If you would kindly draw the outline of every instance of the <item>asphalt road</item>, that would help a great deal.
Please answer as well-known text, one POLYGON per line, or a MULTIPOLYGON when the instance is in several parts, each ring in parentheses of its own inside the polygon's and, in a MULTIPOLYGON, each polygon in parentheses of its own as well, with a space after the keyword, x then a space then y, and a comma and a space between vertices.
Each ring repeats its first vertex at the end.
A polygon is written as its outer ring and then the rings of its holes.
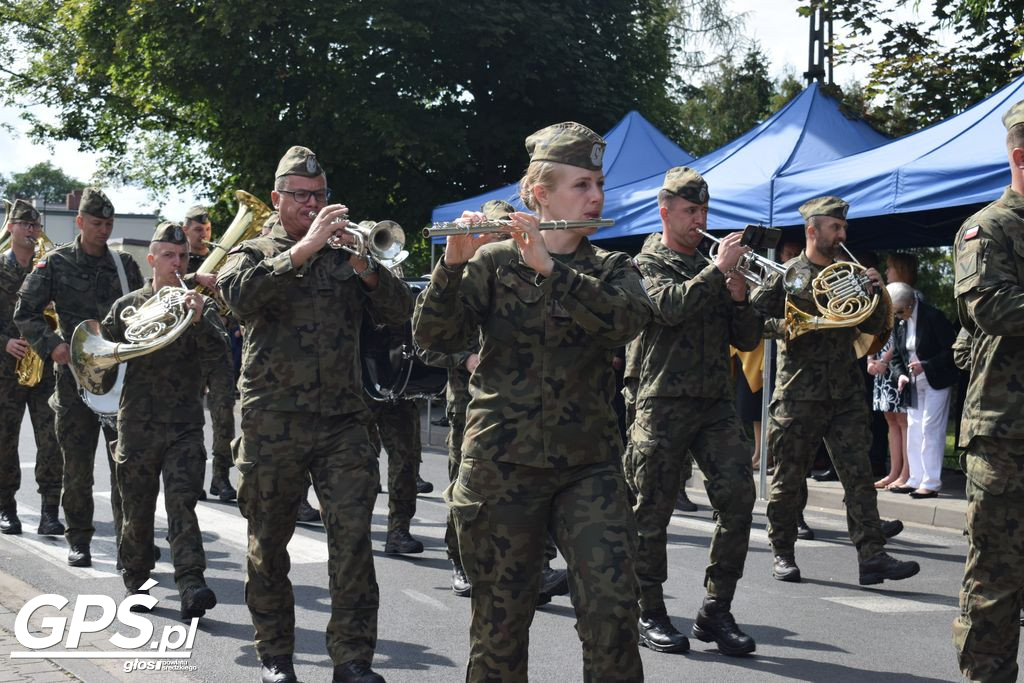
MULTIPOLYGON (((658 654, 642 648, 647 681, 899 681, 947 681, 959 679, 950 633, 966 545, 962 535, 930 527, 909 526, 888 548, 902 559, 917 559, 923 566, 919 576, 864 589, 857 584, 856 554, 847 537, 843 516, 809 509, 806 519, 817 532, 817 540, 798 544, 797 559, 805 578, 802 584, 779 583, 770 577, 771 554, 764 529, 764 503, 758 502, 746 571, 732 608, 739 623, 758 643, 755 655, 739 658, 722 657, 712 646, 693 639, 689 655, 658 654)), ((446 478, 445 455, 437 448, 425 451, 422 475, 435 484, 435 492, 420 498, 412 533, 426 544, 426 553, 408 558, 383 555, 387 505, 386 493, 379 497, 374 514, 373 540, 381 601, 375 668, 391 682, 455 681, 464 679, 470 602, 451 593, 443 540, 446 508, 439 494, 446 478)), ((207 582, 216 592, 220 603, 200 622, 186 679, 216 682, 258 680, 258 664, 251 641, 252 629, 244 602, 245 522, 234 505, 208 501, 198 506, 208 560, 207 582)), ((105 459, 96 456, 97 536, 93 544, 93 569, 67 568, 64 540, 37 537, 38 501, 31 478, 34 448, 28 428, 22 428, 23 486, 17 500, 26 531, 21 537, 0 536, 0 570, 43 592, 66 595, 105 594, 119 601, 124 592, 116 571, 105 459)), ((322 527, 299 527, 290 546, 297 610, 296 663, 300 681, 330 681, 331 666, 325 650, 324 634, 329 612, 325 534, 322 527)), ((702 581, 713 522, 705 499, 697 513, 674 516, 669 533, 669 579, 666 585, 667 607, 678 629, 688 632, 703 595, 702 581)), ((569 598, 559 597, 537 612, 531 632, 530 673, 531 681, 581 681, 581 655, 569 598)), ((161 600, 151 619, 158 630, 179 623, 162 510, 158 510, 156 538, 164 553, 154 576, 159 582, 152 594, 161 600)), ((118 673, 118 661, 101 663, 114 680, 137 680, 137 676, 160 675, 163 680, 178 680, 161 672, 118 673)), ((67 660, 62 664, 86 681, 99 677, 88 665, 67 660)), ((435 427, 434 441, 439 446, 444 436, 435 427)), ((0 674, 9 653, 1 652, 0 674)))

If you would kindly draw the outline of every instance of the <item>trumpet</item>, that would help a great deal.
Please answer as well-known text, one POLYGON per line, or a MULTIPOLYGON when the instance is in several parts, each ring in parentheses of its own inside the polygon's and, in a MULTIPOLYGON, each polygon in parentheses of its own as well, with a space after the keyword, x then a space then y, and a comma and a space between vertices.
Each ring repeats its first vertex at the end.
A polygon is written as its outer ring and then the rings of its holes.
MULTIPOLYGON (((404 250, 405 240, 405 233, 396 221, 388 220, 380 221, 369 227, 353 224, 354 222, 346 218, 337 218, 331 221, 332 224, 348 220, 350 224, 342 229, 356 239, 356 246, 350 246, 344 243, 339 235, 335 234, 327 240, 327 245, 333 249, 341 249, 361 258, 374 259, 390 271, 401 263, 410 255, 404 250)), ((319 211, 309 211, 309 218, 316 218, 319 211)))
MULTIPOLYGON (((787 291, 799 291, 805 283, 795 278, 786 278, 789 269, 767 258, 761 256, 752 250, 743 254, 730 272, 735 272, 745 278, 752 287, 761 287, 771 271, 784 276, 784 285, 787 291)), ((705 258, 710 263, 714 263, 718 248, 722 241, 704 230, 698 229, 698 232, 714 243, 705 258)))
MULTIPOLYGON (((461 223, 453 221, 434 223, 429 227, 423 229, 423 237, 456 236, 475 234, 507 233, 517 229, 515 222, 508 220, 489 220, 476 223, 461 223)), ((614 219, 595 219, 593 220, 565 220, 543 221, 538 224, 538 230, 565 230, 578 228, 607 227, 614 225, 614 219)))

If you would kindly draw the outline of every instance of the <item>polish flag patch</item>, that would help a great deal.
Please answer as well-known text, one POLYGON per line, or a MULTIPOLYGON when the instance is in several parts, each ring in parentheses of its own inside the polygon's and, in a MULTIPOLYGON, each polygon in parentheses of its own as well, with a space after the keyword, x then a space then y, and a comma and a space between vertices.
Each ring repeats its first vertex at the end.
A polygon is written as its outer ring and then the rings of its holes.
POLYGON ((980 229, 980 225, 976 225, 964 232, 964 241, 969 240, 975 238, 979 233, 980 229))
POLYGON ((37 263, 35 267, 38 268, 45 268, 46 266, 46 259, 40 259, 37 263))

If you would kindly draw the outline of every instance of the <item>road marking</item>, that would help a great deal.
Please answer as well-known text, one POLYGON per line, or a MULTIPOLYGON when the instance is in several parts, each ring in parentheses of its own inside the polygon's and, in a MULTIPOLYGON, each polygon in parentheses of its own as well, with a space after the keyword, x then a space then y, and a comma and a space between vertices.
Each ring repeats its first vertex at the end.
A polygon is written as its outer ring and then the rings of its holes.
POLYGON ((34 461, 23 461, 19 464, 21 469, 34 469, 36 462, 34 461))
POLYGON ((859 596, 857 597, 825 597, 824 600, 866 611, 878 613, 898 613, 951 611, 958 608, 954 605, 934 603, 890 596, 859 596))
POLYGON ((437 600, 417 591, 409 589, 402 589, 402 592, 408 597, 416 601, 443 611, 450 611, 449 607, 437 600))
MULTIPOLYGON (((704 532, 711 535, 717 525, 713 522, 702 519, 674 514, 670 520, 670 524, 676 526, 704 532)), ((797 549, 816 548, 836 548, 836 543, 821 541, 797 540, 797 549)), ((759 528, 752 528, 750 535, 750 541, 766 545, 770 545, 767 531, 759 528)), ((683 545, 674 542, 669 545, 683 545)))

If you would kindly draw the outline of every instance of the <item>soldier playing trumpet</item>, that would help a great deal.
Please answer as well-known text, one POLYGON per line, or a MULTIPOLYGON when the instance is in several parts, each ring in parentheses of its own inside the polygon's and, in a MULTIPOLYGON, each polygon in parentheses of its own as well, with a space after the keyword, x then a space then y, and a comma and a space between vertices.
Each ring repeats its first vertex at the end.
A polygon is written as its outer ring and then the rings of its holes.
POLYGON ((32 205, 19 199, 7 210, 7 228, 11 233, 10 249, 0 255, 0 344, 6 353, 0 361, 0 534, 21 534, 22 525, 17 513, 15 494, 20 487, 21 477, 18 449, 19 432, 26 405, 33 427, 37 450, 36 455, 35 476, 42 503, 38 533, 42 535, 59 535, 65 532, 58 516, 63 462, 54 431, 54 411, 47 403, 54 389, 53 362, 48 357, 43 364, 40 381, 33 386, 23 386, 16 378, 15 365, 33 351, 26 340, 22 338, 13 321, 13 314, 19 288, 32 267, 37 242, 41 234, 40 214, 32 205))

